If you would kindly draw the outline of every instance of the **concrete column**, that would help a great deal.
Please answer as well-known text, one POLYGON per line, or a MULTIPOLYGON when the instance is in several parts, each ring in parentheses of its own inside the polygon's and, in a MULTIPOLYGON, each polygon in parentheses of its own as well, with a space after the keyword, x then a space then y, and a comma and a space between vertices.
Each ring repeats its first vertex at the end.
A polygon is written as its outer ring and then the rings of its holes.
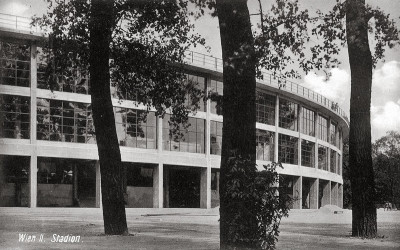
POLYGON ((323 193, 322 199, 321 202, 321 206, 330 205, 331 203, 331 183, 330 181, 324 182, 326 181, 319 183, 322 185, 323 193))
POLYGON ((162 134, 163 128, 162 130, 163 119, 161 117, 157 117, 156 127, 157 127, 156 133, 157 139, 157 150, 159 154, 163 151, 163 141, 162 134))
MULTIPOLYGON (((206 160, 207 166, 204 173, 203 168, 201 171, 201 178, 200 187, 201 185, 200 208, 207 208, 207 209, 211 208, 211 167, 212 169, 210 156, 211 144, 210 137, 211 132, 210 119, 211 99, 207 99, 206 104, 206 120, 205 129, 206 127, 205 136, 205 150, 206 160)), ((212 79, 208 78, 205 78, 206 94, 209 90, 208 86, 209 86, 208 82, 212 79)))
POLYGON ((163 207, 165 208, 169 208, 169 169, 167 168, 163 168, 163 188, 164 192, 163 197, 163 207))
POLYGON ((312 179, 310 182, 310 192, 309 196, 310 202, 310 209, 318 209, 318 199, 319 183, 319 179, 312 179))
POLYGON ((274 161, 277 162, 279 161, 278 142, 279 144, 278 136, 279 118, 279 95, 276 95, 275 112, 275 129, 274 146, 274 161))
POLYGON ((163 165, 164 164, 160 163, 154 168, 153 181, 153 207, 156 208, 163 208, 163 192, 164 194, 163 189, 163 165))
POLYGON ((100 162, 98 161, 97 160, 95 164, 96 178, 96 207, 98 208, 102 208, 102 203, 101 186, 101 177, 100 166, 100 162))
POLYGON ((301 105, 298 105, 298 115, 297 119, 298 125, 298 129, 299 133, 298 138, 298 166, 301 166, 302 159, 301 150, 301 146, 302 138, 301 133, 303 125, 302 122, 302 110, 301 105))
POLYGON ((315 135, 315 139, 314 156, 314 164, 316 169, 318 169, 318 138, 319 134, 318 127, 318 114, 319 113, 315 112, 315 122, 314 127, 315 135))
POLYGON ((294 176, 293 181, 293 199, 294 197, 293 205, 293 209, 302 209, 302 178, 301 176, 299 177, 294 176))
POLYGON ((338 184, 338 206, 341 208, 343 208, 343 186, 342 184, 338 184))
POLYGON ((207 209, 211 208, 211 168, 207 168, 209 167, 205 168, 201 168, 200 179, 200 208, 207 208, 207 209))
POLYGON ((37 162, 37 138, 36 134, 37 128, 36 124, 37 114, 37 102, 36 98, 37 84, 37 64, 36 60, 37 52, 37 47, 35 43, 31 43, 30 60, 30 115, 31 113, 30 120, 30 132, 31 148, 32 150, 30 160, 30 175, 29 182, 30 190, 29 207, 33 208, 37 206, 37 170, 38 169, 37 162))

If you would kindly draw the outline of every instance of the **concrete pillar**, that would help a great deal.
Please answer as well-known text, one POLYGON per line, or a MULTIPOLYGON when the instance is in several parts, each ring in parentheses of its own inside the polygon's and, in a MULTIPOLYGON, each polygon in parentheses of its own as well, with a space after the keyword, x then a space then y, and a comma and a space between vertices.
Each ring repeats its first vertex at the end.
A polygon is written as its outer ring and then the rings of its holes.
MULTIPOLYGON (((210 118, 211 100, 207 99, 206 103, 206 107, 205 142, 205 147, 206 165, 207 163, 206 169, 201 169, 200 192, 200 208, 207 208, 207 209, 211 208, 211 167, 212 169, 210 156, 211 144, 210 137, 211 131, 210 122, 210 118)), ((209 78, 205 78, 205 88, 207 94, 209 90, 209 86, 208 82, 212 80, 208 77, 209 78)))
POLYGON ((101 178, 100 165, 99 161, 96 161, 95 165, 96 177, 96 207, 98 208, 102 208, 102 203, 101 186, 101 178))
POLYGON ((301 176, 299 177, 294 176, 293 181, 293 200, 294 198, 293 205, 293 209, 302 209, 302 178, 301 176))
POLYGON ((211 208, 211 168, 207 168, 209 167, 205 168, 201 168, 200 179, 200 208, 207 208, 207 209, 211 208))
POLYGON ((302 110, 301 105, 298 105, 298 115, 297 119, 298 125, 298 133, 299 131, 298 140, 298 166, 301 166, 302 164, 302 159, 301 148, 302 138, 301 133, 303 125, 302 122, 302 110))
POLYGON ((275 112, 275 129, 274 146, 274 161, 277 162, 279 161, 278 142, 279 144, 278 136, 279 118, 279 95, 276 95, 275 112))
POLYGON ((315 112, 315 121, 314 128, 315 134, 315 138, 314 155, 314 165, 317 170, 318 168, 318 138, 319 134, 318 127, 318 114, 319 113, 315 112))
POLYGON ((309 195, 310 203, 310 209, 318 209, 318 199, 319 183, 319 179, 312 179, 310 182, 310 191, 309 195))
POLYGON ((169 208, 169 169, 167 168, 163 168, 163 188, 164 192, 163 199, 163 207, 165 208, 169 208))
POLYGON ((338 184, 338 206, 341 208, 343 208, 343 186, 342 184, 338 184))
POLYGON ((37 206, 37 168, 38 170, 37 163, 37 139, 36 134, 37 128, 36 124, 37 114, 37 99, 36 95, 37 87, 37 64, 36 60, 37 54, 37 47, 35 43, 32 43, 30 53, 30 112, 31 116, 30 117, 30 134, 31 148, 30 167, 29 184, 30 188, 29 203, 29 207, 33 208, 37 206))
POLYGON ((164 205, 163 199, 164 201, 163 192, 164 194, 163 189, 163 165, 164 164, 160 163, 154 168, 153 181, 153 207, 156 208, 163 208, 163 203, 164 205))

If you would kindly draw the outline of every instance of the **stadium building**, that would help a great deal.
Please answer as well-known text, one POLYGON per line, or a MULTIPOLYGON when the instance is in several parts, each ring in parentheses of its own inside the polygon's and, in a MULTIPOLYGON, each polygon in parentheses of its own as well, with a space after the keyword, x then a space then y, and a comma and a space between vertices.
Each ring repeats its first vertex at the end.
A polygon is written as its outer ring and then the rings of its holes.
MULTIPOLYGON (((41 34, 29 29, 29 19, 0 14, 0 128, 0 206, 23 207, 101 207, 100 169, 91 111, 90 84, 88 75, 79 71, 64 79, 59 79, 59 84, 53 92, 49 90, 43 80, 43 66, 39 58, 41 46, 45 40, 41 34)), ((113 102, 122 160, 127 167, 127 180, 128 208, 177 208, 184 207, 211 208, 219 205, 218 188, 223 118, 216 103, 209 99, 203 100, 197 113, 190 116, 190 126, 181 139, 177 140, 170 136, 169 114, 163 118, 157 117, 152 111, 143 119, 146 107, 129 100, 120 100, 115 97, 113 102)), ((294 198, 293 209, 315 209, 328 204, 343 206, 343 183, 342 172, 343 138, 347 137, 349 128, 348 119, 336 103, 298 84, 265 74, 263 80, 257 80, 257 145, 255 149, 258 167, 280 160, 285 168, 277 170, 285 178, 279 185, 294 198)), ((222 80, 222 59, 188 51, 185 66, 188 81, 194 82, 207 93, 214 92, 223 95, 222 80)))

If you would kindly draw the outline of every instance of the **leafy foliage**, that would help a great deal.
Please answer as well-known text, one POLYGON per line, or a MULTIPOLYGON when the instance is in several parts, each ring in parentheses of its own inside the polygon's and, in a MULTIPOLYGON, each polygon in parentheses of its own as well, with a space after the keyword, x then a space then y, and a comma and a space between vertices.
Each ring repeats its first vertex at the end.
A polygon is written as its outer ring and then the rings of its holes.
POLYGON ((377 194, 377 200, 376 202, 381 204, 386 202, 390 202, 397 205, 400 203, 400 134, 395 131, 389 131, 386 136, 384 136, 376 141, 373 145, 373 160, 375 175, 377 194))
MULTIPOLYGON (((337 0, 335 5, 332 10, 327 13, 319 11, 317 13, 319 17, 314 19, 315 26, 312 30, 312 34, 323 39, 323 44, 318 44, 312 47, 311 48, 313 59, 319 57, 317 63, 308 61, 304 62, 305 68, 314 68, 318 69, 336 67, 340 63, 336 57, 341 50, 341 47, 345 47, 347 43, 345 19, 346 13, 346 1, 337 0)), ((399 37, 399 32, 395 22, 388 13, 387 16, 379 7, 373 7, 369 5, 365 5, 364 10, 358 10, 361 11, 365 11, 368 19, 368 30, 374 39, 373 64, 375 66, 379 60, 383 60, 384 56, 385 48, 392 48, 400 42, 399 37)))
MULTIPOLYGON (((158 115, 163 116, 168 108, 173 112, 172 121, 175 126, 186 122, 188 113, 198 108, 198 102, 189 103, 189 106, 185 106, 185 100, 187 93, 198 99, 205 93, 185 82, 185 76, 181 68, 184 61, 184 53, 190 46, 204 45, 204 39, 194 32, 194 25, 190 23, 190 16, 196 14, 189 11, 187 1, 159 0, 144 1, 116 0, 114 4, 115 22, 112 29, 111 56, 110 64, 112 85, 116 88, 118 96, 122 99, 136 100, 150 108, 155 108, 158 115)), ((47 57, 46 82, 51 89, 55 86, 57 79, 56 75, 68 75, 69 71, 88 68, 89 50, 89 39, 88 24, 90 17, 90 1, 74 0, 76 1, 48 0, 48 11, 44 16, 33 18, 33 24, 38 26, 50 36, 50 42, 47 48, 47 57)))
POLYGON ((237 157, 232 157, 229 161, 230 167, 226 177, 228 180, 226 192, 222 194, 224 200, 231 201, 227 205, 228 216, 230 219, 228 229, 229 238, 232 245, 246 247, 251 247, 265 249, 274 249, 279 233, 279 226, 281 217, 288 216, 290 197, 283 193, 279 193, 279 188, 277 185, 279 178, 275 167, 282 167, 280 163, 273 163, 264 167, 263 171, 257 171, 256 166, 250 160, 237 157))

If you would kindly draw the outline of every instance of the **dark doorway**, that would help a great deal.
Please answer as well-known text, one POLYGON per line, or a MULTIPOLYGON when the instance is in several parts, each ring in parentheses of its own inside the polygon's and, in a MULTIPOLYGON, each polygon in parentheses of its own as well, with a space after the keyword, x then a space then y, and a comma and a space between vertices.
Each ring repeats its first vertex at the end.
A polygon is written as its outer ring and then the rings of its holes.
POLYGON ((77 163, 77 185, 78 183, 77 193, 79 201, 79 207, 95 207, 96 203, 96 174, 95 161, 83 161, 77 163))
POLYGON ((169 168, 169 207, 174 208, 200 208, 200 172, 198 169, 190 168, 174 167, 169 168))

